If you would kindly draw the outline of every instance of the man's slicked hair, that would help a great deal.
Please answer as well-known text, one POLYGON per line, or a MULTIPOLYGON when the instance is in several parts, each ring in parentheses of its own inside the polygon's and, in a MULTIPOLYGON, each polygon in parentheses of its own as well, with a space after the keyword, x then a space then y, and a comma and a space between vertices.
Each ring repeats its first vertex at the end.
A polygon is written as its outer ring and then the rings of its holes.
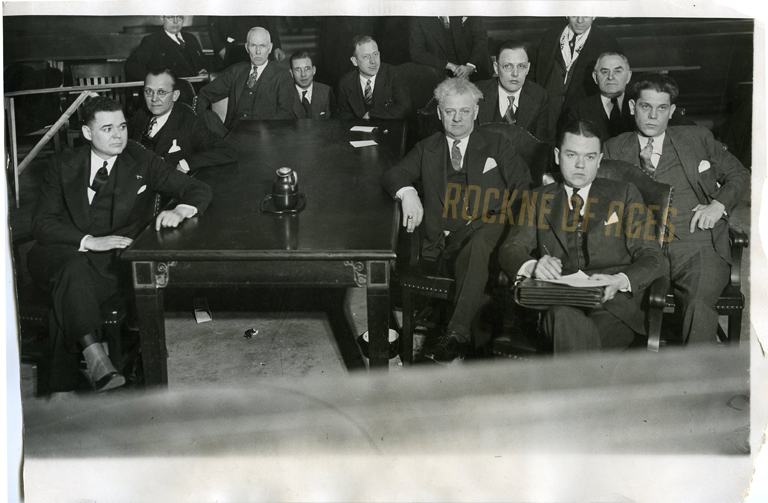
POLYGON ((446 97, 453 95, 470 94, 476 104, 484 97, 482 93, 477 86, 466 79, 460 78, 448 78, 441 82, 436 88, 433 95, 441 106, 446 97))
POLYGON ((523 43, 517 40, 511 39, 505 41, 499 45, 496 53, 496 61, 499 62, 502 51, 507 50, 516 50, 521 49, 526 53, 526 57, 530 60, 530 56, 526 47, 523 43))
POLYGON ((88 125, 94 121, 96 113, 101 112, 108 112, 123 111, 122 105, 118 102, 110 98, 99 96, 97 97, 88 99, 82 104, 81 113, 82 121, 83 125, 88 125))
POLYGON ((569 133, 573 135, 589 138, 597 138, 599 142, 599 151, 602 151, 601 128, 593 121, 581 119, 583 120, 572 120, 566 123, 562 129, 558 138, 557 144, 558 148, 561 148, 566 134, 569 133))
POLYGON ((289 60, 289 65, 292 70, 293 64, 296 60, 303 59, 308 59, 312 62, 312 66, 314 66, 314 62, 311 55, 306 51, 297 51, 299 52, 294 52, 291 56, 289 60))
POLYGON ((670 97, 670 104, 674 104, 679 94, 679 88, 675 81, 669 76, 654 72, 642 74, 634 84, 633 89, 636 97, 640 96, 641 91, 646 90, 652 90, 661 93, 667 93, 670 97))
POLYGON ((156 76, 154 77, 160 76, 164 74, 168 75, 172 81, 172 90, 178 90, 177 83, 177 77, 175 73, 171 69, 163 67, 158 67, 153 69, 148 72, 147 76, 156 76))
POLYGON ((371 42, 376 42, 373 38, 368 35, 358 35, 353 38, 352 43, 352 56, 354 57, 358 46, 371 42))

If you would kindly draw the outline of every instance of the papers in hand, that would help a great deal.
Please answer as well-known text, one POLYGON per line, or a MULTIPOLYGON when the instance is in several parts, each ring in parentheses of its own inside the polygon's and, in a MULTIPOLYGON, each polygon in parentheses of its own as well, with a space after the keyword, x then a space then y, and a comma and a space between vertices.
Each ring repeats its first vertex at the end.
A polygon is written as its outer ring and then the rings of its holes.
POLYGON ((350 141, 350 143, 353 147, 357 148, 377 145, 376 141, 370 140, 363 140, 359 141, 350 141))
POLYGON ((370 133, 377 129, 376 127, 366 126, 355 126, 350 129, 350 131, 363 132, 370 133))
POLYGON ((538 279, 541 281, 567 285, 575 287, 601 287, 610 284, 610 280, 592 280, 587 274, 580 270, 577 272, 569 275, 561 276, 561 278, 553 280, 543 279, 538 279))

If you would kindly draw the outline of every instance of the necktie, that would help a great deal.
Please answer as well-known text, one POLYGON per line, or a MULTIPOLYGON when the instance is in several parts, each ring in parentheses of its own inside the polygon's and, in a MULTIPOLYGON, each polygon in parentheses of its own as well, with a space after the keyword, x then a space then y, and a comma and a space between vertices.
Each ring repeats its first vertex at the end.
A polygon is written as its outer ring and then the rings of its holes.
MULTIPOLYGON (((570 203, 573 207, 572 209, 573 215, 580 215, 581 209, 583 205, 583 198, 578 194, 579 188, 574 188, 572 196, 570 198, 570 203)), ((570 221, 573 222, 573 220, 570 221)))
POLYGON ((364 91, 364 96, 365 104, 369 106, 372 102, 372 94, 371 81, 369 78, 366 82, 366 85, 364 91))
POLYGON ((641 151, 639 155, 640 161, 640 166, 648 175, 653 176, 655 172, 655 168, 652 162, 653 146, 653 138, 649 138, 649 139, 645 146, 641 151))
POLYGON ((177 42, 181 47, 182 48, 184 48, 186 44, 185 43, 180 34, 176 34, 176 38, 177 42))
POLYGON ((516 119, 513 105, 515 100, 515 96, 508 96, 509 103, 504 116, 505 121, 509 124, 516 124, 516 119))
POLYGON ((571 54, 571 58, 573 58, 575 47, 576 35, 575 32, 569 42, 569 46, 571 54))
POLYGON ((443 24, 446 29, 450 29, 450 24, 449 17, 447 16, 440 16, 440 20, 441 19, 443 24))
POLYGON ((144 133, 145 137, 152 138, 153 133, 153 129, 156 125, 157 121, 156 117, 153 116, 150 121, 144 133))
POLYGON ((462 157, 461 152, 458 146, 461 140, 454 140, 453 145, 451 151, 451 162, 452 166, 456 171, 460 171, 462 166, 461 167, 462 157))
POLYGON ((103 165, 97 172, 90 187, 97 195, 101 188, 107 183, 109 175, 106 168, 108 163, 105 160, 103 165))
POLYGON ((254 66, 253 68, 252 66, 252 72, 249 76, 247 82, 247 88, 252 89, 257 81, 258 77, 258 68, 254 66))
POLYGON ((609 120, 612 131, 612 135, 617 134, 620 126, 620 119, 621 113, 619 104, 617 98, 612 98, 611 101, 612 105, 613 105, 610 113, 609 120))
POLYGON ((307 98, 307 92, 309 91, 304 90, 302 96, 302 104, 307 117, 308 118, 310 118, 310 113, 311 105, 308 99, 307 98))

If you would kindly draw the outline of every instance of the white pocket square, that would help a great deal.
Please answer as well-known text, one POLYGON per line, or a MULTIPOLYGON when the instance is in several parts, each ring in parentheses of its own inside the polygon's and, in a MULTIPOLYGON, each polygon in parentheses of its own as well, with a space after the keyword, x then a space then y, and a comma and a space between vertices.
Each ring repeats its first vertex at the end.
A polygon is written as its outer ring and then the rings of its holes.
POLYGON ((494 158, 488 158, 485 163, 483 173, 485 173, 498 166, 494 158))
POLYGON ((168 152, 169 153, 174 153, 180 151, 181 149, 177 144, 177 140, 175 139, 174 138, 173 143, 168 152))
POLYGON ((147 186, 146 185, 142 185, 144 186, 141 186, 137 193, 137 195, 140 194, 146 190, 147 186))
POLYGON ((613 212, 610 217, 605 223, 606 226, 616 223, 619 221, 618 217, 616 212, 613 212))
POLYGON ((711 166, 710 162, 706 160, 703 160, 699 163, 698 168, 698 172, 701 173, 710 169, 712 167, 711 166))

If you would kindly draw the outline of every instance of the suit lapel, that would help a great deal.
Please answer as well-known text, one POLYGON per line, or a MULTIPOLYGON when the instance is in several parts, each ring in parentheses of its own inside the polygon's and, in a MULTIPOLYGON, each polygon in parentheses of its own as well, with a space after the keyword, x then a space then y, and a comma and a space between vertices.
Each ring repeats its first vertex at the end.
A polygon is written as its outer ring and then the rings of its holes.
MULTIPOLYGON (((433 37, 441 47, 444 53, 447 53, 446 42, 444 30, 445 30, 444 26, 439 18, 434 17, 426 23, 428 29, 433 37)), ((453 26, 453 18, 451 18, 451 26, 453 26)))
POLYGON ((430 155, 424 155, 425 166, 424 169, 424 187, 434 187, 443 206, 445 203, 445 195, 447 187, 447 176, 446 172, 448 147, 445 135, 441 134, 424 147, 430 151, 430 155))
MULTIPOLYGON (((563 228, 564 212, 567 207, 565 190, 563 184, 558 184, 556 189, 552 192, 555 196, 552 201, 550 207, 551 211, 545 215, 551 229, 558 241, 566 256, 570 255, 566 233, 563 228)), ((542 196, 546 193, 543 191, 542 196)))
MULTIPOLYGON (((354 112, 357 117, 363 117, 366 112, 364 103, 364 99, 360 82, 360 73, 356 70, 351 83, 352 87, 352 92, 349 93, 348 101, 354 112)), ((377 86, 380 84, 377 81, 377 86)))
POLYGON ((138 187, 146 184, 146 180, 139 180, 135 175, 136 162, 128 152, 126 150, 117 157, 113 170, 115 177, 115 183, 113 200, 112 215, 113 227, 116 223, 119 228, 121 219, 130 213, 133 208, 138 187))
POLYGON ((532 120, 533 110, 533 99, 530 92, 530 86, 524 84, 521 90, 516 117, 516 124, 526 129, 532 120))
MULTIPOLYGON (((196 73, 190 64, 183 56, 180 45, 175 42, 163 32, 161 32, 161 40, 167 55, 171 55, 178 65, 183 66, 187 71, 193 75, 196 73)), ((182 37, 187 41, 189 34, 187 33, 182 33, 182 37)), ((176 68, 176 73, 178 73, 179 67, 176 68)))
POLYGON ((464 162, 467 170, 468 179, 471 183, 476 181, 479 182, 479 178, 483 173, 485 163, 488 158, 488 146, 484 137, 479 132, 475 131, 470 135, 469 140, 465 154, 466 158, 464 162))
POLYGON ((388 73, 388 69, 383 63, 380 70, 377 75, 375 85, 373 92, 373 108, 382 108, 386 106, 386 97, 389 96, 388 88, 389 84, 388 73))
MULTIPOLYGON (((587 234, 604 232, 604 226, 601 224, 609 218, 607 212, 611 202, 616 199, 606 192, 605 188, 602 185, 601 179, 596 178, 593 182, 588 198, 594 200, 588 209, 590 213, 594 214, 594 217, 588 217, 586 220, 587 227, 586 232, 587 234)), ((587 213, 585 211, 585 218, 587 213)))
MULTIPOLYGON (((700 200, 705 200, 709 202, 709 198, 707 198, 697 183, 698 173, 697 159, 694 153, 685 147, 687 142, 684 142, 676 130, 667 128, 666 133, 675 152, 682 165, 684 173, 691 187, 693 188, 700 200)), ((662 156, 664 155, 664 151, 662 151, 662 156)))
POLYGON ((64 193, 73 218, 76 222, 78 227, 83 229, 91 227, 92 222, 90 216, 90 207, 87 190, 89 184, 90 174, 90 149, 85 147, 78 151, 72 159, 63 175, 64 193))

